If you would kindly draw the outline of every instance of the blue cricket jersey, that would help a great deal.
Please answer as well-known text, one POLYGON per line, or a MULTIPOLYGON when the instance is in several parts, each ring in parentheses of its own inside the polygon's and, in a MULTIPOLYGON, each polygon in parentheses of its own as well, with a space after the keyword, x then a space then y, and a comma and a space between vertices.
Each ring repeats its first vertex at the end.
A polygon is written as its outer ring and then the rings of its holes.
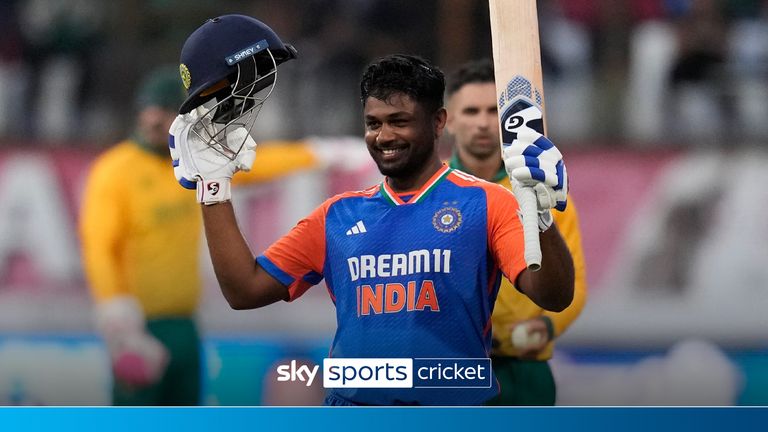
MULTIPOLYGON (((491 316, 502 272, 513 281, 525 267, 522 226, 517 216, 518 204, 511 192, 499 185, 487 182, 443 165, 419 191, 397 195, 385 182, 364 191, 343 193, 328 200, 257 258, 258 263, 274 277, 289 287, 290 299, 295 299, 324 278, 335 307, 338 324, 329 357, 348 358, 488 358, 491 348, 491 316)), ((498 393, 498 382, 492 376, 490 388, 341 388, 328 390, 332 396, 357 404, 390 405, 475 405, 483 403, 498 393)))

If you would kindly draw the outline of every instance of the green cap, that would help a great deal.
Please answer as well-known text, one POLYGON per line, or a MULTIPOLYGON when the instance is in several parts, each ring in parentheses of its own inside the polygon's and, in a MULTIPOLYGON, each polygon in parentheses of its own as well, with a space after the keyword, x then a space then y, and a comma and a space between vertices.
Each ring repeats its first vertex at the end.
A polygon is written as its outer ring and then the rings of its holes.
POLYGON ((136 100, 136 104, 139 110, 152 106, 156 106, 173 111, 177 111, 186 98, 186 94, 179 77, 178 67, 174 66, 168 66, 155 69, 144 78, 138 89, 136 100))

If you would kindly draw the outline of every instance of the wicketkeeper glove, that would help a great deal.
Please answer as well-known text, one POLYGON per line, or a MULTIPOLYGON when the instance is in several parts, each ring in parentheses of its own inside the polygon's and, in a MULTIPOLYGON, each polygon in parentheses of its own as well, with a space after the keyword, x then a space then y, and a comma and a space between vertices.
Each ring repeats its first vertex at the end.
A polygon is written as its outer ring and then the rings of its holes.
MULTIPOLYGON (((225 145, 235 151, 240 149, 235 158, 231 159, 213 148, 196 133, 193 129, 199 118, 198 108, 189 113, 177 116, 169 130, 169 147, 174 168, 174 173, 181 186, 188 189, 196 189, 198 202, 208 205, 231 200, 231 194, 230 185, 232 176, 238 171, 249 171, 254 163, 256 143, 250 136, 245 128, 241 127, 227 132, 225 138, 225 145)), ((210 123, 207 127, 214 128, 210 123)))
POLYGON ((514 138, 511 143, 505 143, 502 152, 502 157, 515 194, 520 187, 532 187, 536 195, 539 218, 539 229, 543 232, 551 226, 552 222, 551 208, 561 211, 565 210, 567 204, 568 182, 567 172, 560 152, 549 139, 529 126, 530 122, 543 119, 541 112, 537 107, 531 106, 514 115, 521 117, 508 129, 514 138))
POLYGON ((129 296, 119 296, 97 305, 95 317, 97 328, 104 338, 109 353, 113 371, 116 380, 131 387, 143 387, 157 382, 165 372, 169 359, 168 351, 160 342, 146 331, 144 316, 140 306, 134 298, 129 296))

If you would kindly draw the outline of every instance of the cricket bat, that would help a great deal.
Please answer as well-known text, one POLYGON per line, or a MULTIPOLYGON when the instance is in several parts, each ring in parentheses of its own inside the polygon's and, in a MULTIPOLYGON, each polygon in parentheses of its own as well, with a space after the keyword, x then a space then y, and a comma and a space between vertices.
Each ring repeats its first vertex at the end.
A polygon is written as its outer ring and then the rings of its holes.
MULTIPOLYGON (((542 72, 536 0, 489 0, 490 21, 495 78, 500 126, 502 150, 515 139, 510 129, 518 126, 522 118, 514 114, 535 105, 542 113, 542 122, 530 126, 545 136, 544 120, 544 101, 542 72)), ((540 248, 536 197, 532 187, 520 187, 515 192, 522 214, 525 245, 525 258, 528 268, 533 271, 538 271, 541 266, 542 255, 540 248)))

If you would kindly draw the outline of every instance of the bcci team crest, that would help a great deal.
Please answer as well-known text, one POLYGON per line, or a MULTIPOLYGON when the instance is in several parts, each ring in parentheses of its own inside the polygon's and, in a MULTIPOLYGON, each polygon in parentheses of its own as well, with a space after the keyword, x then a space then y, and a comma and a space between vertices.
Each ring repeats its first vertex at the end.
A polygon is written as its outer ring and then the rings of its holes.
POLYGON ((182 63, 181 65, 180 63, 179 69, 182 81, 185 89, 188 91, 191 85, 191 75, 186 65, 182 63))
POLYGON ((436 230, 443 233, 450 233, 458 229, 462 222, 462 214, 456 207, 444 207, 436 212, 433 216, 432 223, 436 230))

